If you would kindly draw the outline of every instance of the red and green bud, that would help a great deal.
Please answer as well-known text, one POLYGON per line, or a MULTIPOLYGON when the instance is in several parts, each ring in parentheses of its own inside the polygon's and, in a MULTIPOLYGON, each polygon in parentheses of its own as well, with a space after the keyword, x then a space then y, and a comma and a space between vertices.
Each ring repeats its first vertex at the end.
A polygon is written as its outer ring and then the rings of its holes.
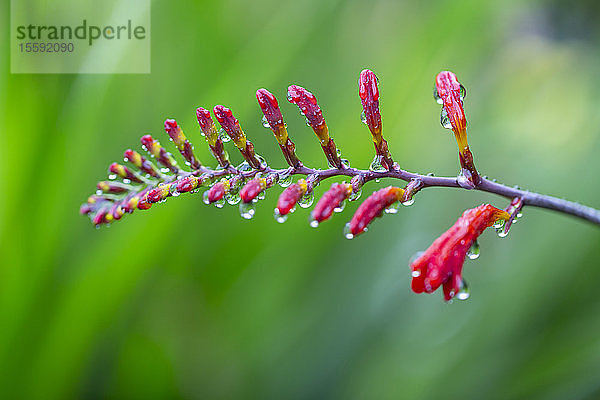
POLYGON ((442 71, 436 77, 434 94, 437 100, 442 106, 442 125, 453 130, 459 149, 459 159, 463 171, 463 175, 471 182, 471 186, 475 186, 479 184, 481 179, 474 165, 473 156, 468 146, 466 129, 467 123, 463 106, 463 101, 465 90, 463 86, 459 83, 455 74, 449 71, 442 71))
POLYGON ((109 168, 109 172, 124 179, 127 179, 132 182, 136 182, 141 183, 143 182, 140 176, 132 171, 127 167, 115 162, 111 164, 109 168))
POLYGON ((232 140, 244 158, 252 168, 259 169, 262 167, 260 160, 256 157, 253 145, 246 137, 237 119, 233 115, 231 110, 221 105, 216 105, 213 110, 215 116, 223 129, 232 140))
POLYGON ((105 193, 110 193, 114 194, 123 193, 133 189, 134 188, 130 185, 115 181, 100 181, 97 185, 97 189, 105 193))
POLYGON ((288 215, 291 211, 306 193, 308 188, 307 183, 305 179, 301 179, 296 183, 292 184, 285 189, 280 196, 277 203, 277 210, 280 216, 288 215))
POLYGON ((319 223, 330 218, 336 208, 339 208, 344 201, 349 197, 352 192, 352 185, 345 183, 334 183, 328 191, 323 194, 323 195, 317 203, 311 214, 313 220, 319 223))
POLYGON ((256 90, 256 95, 259 105, 270 128, 274 134, 283 153, 286 160, 290 166, 294 167, 298 166, 300 162, 295 153, 295 146, 289 137, 278 102, 274 95, 264 88, 256 90))
POLYGON ((166 151, 151 135, 145 135, 140 138, 143 147, 147 151, 161 164, 167 168, 174 173, 178 173, 179 169, 176 164, 176 163, 171 154, 166 151))
POLYGON ((354 236, 358 235, 364 232, 369 224, 377 217, 382 215, 383 211, 401 199, 405 189, 389 186, 375 192, 364 201, 358 208, 352 218, 348 226, 350 234, 354 236))
POLYGON ((302 87, 295 85, 288 86, 288 100, 292 103, 298 106, 301 112, 305 117, 308 123, 312 128, 318 138, 329 163, 336 168, 341 168, 342 164, 341 160, 337 153, 337 149, 333 141, 329 134, 328 128, 314 94, 302 87))
POLYGON ((197 119, 203 135, 205 138, 213 155, 222 167, 227 167, 229 163, 228 153, 224 149, 223 143, 220 137, 213 121, 209 110, 199 107, 196 111, 197 119))
POLYGON ((432 293, 443 285, 444 299, 448 301, 458 294, 464 286, 462 275, 462 268, 468 251, 485 229, 499 220, 506 220, 511 217, 507 212, 494 207, 489 204, 485 204, 465 211, 455 224, 437 239, 433 243, 430 247, 411 263, 412 281, 411 286, 414 293, 432 293))
POLYGON ((243 203, 249 203, 253 201, 267 186, 267 182, 265 178, 254 178, 246 183, 239 193, 241 199, 243 203))
POLYGON ((372 135, 374 144, 376 151, 376 156, 380 158, 380 162, 383 167, 389 170, 393 169, 393 161, 389 152, 387 143, 382 135, 382 122, 379 107, 379 95, 377 78, 372 71, 366 69, 361 72, 359 80, 359 94, 363 110, 364 121, 367 125, 372 135))
POLYGON ((187 176, 178 180, 177 184, 176 185, 176 190, 177 192, 184 193, 192 191, 199 187, 201 185, 201 181, 202 180, 197 177, 193 176, 187 176))
POLYGON ((170 189, 172 184, 160 184, 156 187, 149 190, 146 196, 146 201, 151 204, 160 202, 166 200, 171 194, 170 189))
POLYGON ((216 183, 208 190, 206 199, 209 204, 219 201, 223 199, 225 195, 231 188, 229 180, 223 179, 216 183))
POLYGON ((126 162, 130 162, 132 164, 140 170, 149 175, 155 177, 159 177, 159 172, 152 163, 135 151, 128 148, 124 153, 124 158, 126 162))
POLYGON ((199 169, 201 166, 200 162, 197 159, 193 151, 193 147, 187 139, 181 128, 174 119, 166 119, 164 125, 165 130, 168 134, 173 142, 189 165, 194 169, 199 169))

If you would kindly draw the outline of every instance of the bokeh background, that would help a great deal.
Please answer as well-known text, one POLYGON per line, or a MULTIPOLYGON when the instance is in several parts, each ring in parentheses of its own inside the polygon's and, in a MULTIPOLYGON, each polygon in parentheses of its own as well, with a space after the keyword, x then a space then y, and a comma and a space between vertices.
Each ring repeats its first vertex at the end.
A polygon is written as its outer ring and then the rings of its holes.
MULTIPOLYGON (((466 262, 464 275, 473 289, 469 301, 444 304, 440 293, 418 296, 409 291, 408 259, 426 247, 466 209, 488 201, 503 208, 506 199, 460 190, 429 189, 420 193, 415 204, 374 223, 367 235, 348 241, 341 233, 357 204, 316 229, 308 227, 308 211, 299 209, 285 224, 276 224, 271 213, 281 188, 270 189, 252 221, 242 220, 236 207, 205 207, 199 195, 185 195, 97 231, 77 209, 126 148, 138 145, 141 134, 152 133, 166 141, 161 124, 166 117, 178 118, 204 161, 211 159, 195 124, 195 106, 230 105, 258 150, 274 165, 284 165, 273 136, 261 126, 254 90, 266 86, 279 97, 300 157, 311 165, 325 166, 319 145, 295 108, 283 100, 286 86, 295 82, 315 92, 338 145, 355 166, 368 166, 373 154, 368 130, 361 124, 357 80, 361 68, 372 68, 380 78, 384 132, 394 156, 409 170, 450 176, 458 171, 455 139, 439 125, 440 108, 431 97, 434 75, 442 69, 454 70, 468 90, 466 102, 471 148, 481 172, 508 184, 565 197, 599 207, 600 129, 600 8, 597 1, 338 1, 334 0, 174 2, 152 1, 152 73, 147 75, 10 75, 7 49, 1 61, 0 200, 0 399, 301 398, 378 399, 600 399, 600 246, 600 229, 573 218, 530 208, 505 240, 490 231, 481 236, 481 258, 466 262)), ((8 2, 4 0, 1 35, 4 50, 8 48, 8 2)), ((367 194, 388 181, 366 187, 367 194)))

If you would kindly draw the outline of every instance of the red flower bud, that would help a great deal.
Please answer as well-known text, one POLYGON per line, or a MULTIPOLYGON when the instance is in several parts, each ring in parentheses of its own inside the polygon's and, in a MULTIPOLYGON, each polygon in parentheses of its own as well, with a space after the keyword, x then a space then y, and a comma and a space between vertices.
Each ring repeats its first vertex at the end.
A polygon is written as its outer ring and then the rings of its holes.
POLYGON ((197 177, 193 176, 186 176, 188 177, 181 178, 177 183, 176 188, 177 192, 183 193, 192 191, 192 190, 196 189, 199 185, 199 180, 197 177))
POLYGON ((132 171, 127 167, 122 165, 115 162, 111 164, 109 168, 109 172, 118 176, 124 179, 127 179, 131 181, 141 183, 142 181, 139 176, 132 171))
POLYGON ((140 140, 144 149, 150 153, 154 157, 163 165, 174 173, 177 173, 179 170, 173 157, 162 147, 158 141, 154 140, 151 135, 143 135, 140 140))
POLYGON ((436 83, 437 96, 441 101, 450 123, 454 132, 464 132, 466 128, 466 120, 464 112, 461 91, 461 86, 455 74, 449 71, 442 71, 437 75, 435 85, 436 83))
POLYGON ((230 186, 228 181, 224 179, 216 183, 208 190, 206 200, 207 198, 208 203, 212 203, 222 200, 227 191, 229 191, 230 186))
POLYGON ((330 218, 335 209, 340 206, 342 202, 348 198, 352 192, 352 185, 345 183, 334 183, 328 191, 323 194, 323 195, 317 203, 311 214, 313 220, 319 223, 330 218))
POLYGON ((307 191, 307 184, 304 179, 300 179, 297 183, 292 184, 285 189, 280 196, 277 203, 277 208, 279 215, 283 216, 289 214, 292 209, 294 208, 297 203, 307 191))
POLYGON ((295 85, 290 85, 288 88, 288 100, 299 107, 301 112, 306 118, 308 122, 319 138, 322 145, 326 145, 329 138, 327 127, 320 108, 314 95, 303 87, 295 85))
POLYGON ((349 233, 354 236, 364 232, 366 228, 374 218, 381 215, 383 211, 401 198, 404 192, 405 191, 401 188, 389 186, 375 192, 364 201, 357 209, 349 224, 349 233))
POLYGON ((142 195, 137 204, 137 208, 141 210, 147 210, 151 208, 152 205, 153 204, 148 202, 148 193, 142 195))
POLYGON ((265 189, 266 185, 265 179, 261 178, 254 178, 246 183, 239 193, 242 202, 247 203, 251 202, 259 195, 261 191, 265 189))
POLYGON ((367 124, 373 135, 380 135, 382 127, 381 118, 379 110, 379 93, 377 83, 377 79, 375 75, 372 71, 366 69, 361 72, 359 80, 359 94, 367 124))
POLYGON ((216 117, 218 121, 227 134, 229 135, 239 149, 244 149, 246 146, 246 139, 245 135, 242 130, 238 120, 233 116, 231 109, 225 107, 221 105, 216 105, 213 110, 216 117))
POLYGON ((150 204, 160 202, 166 199, 170 194, 170 184, 161 184, 156 187, 149 190, 146 196, 146 201, 150 204))
POLYGON ((198 169, 202 166, 195 156, 192 145, 187 139, 185 135, 182 130, 174 119, 167 119, 164 124, 165 130, 169 135, 171 139, 189 165, 194 169, 198 169))
MULTIPOLYGON (((267 90, 263 88, 256 90, 256 96, 260 107, 270 127, 276 135, 281 130, 285 130, 282 114, 280 108, 279 110, 278 102, 274 95, 267 90)), ((285 138, 283 142, 285 143, 285 138)))
POLYGON ((506 220, 511 216, 506 212, 488 204, 484 204, 478 207, 465 211, 455 224, 437 239, 433 243, 426 251, 411 263, 412 279, 411 288, 416 293, 431 293, 443 285, 444 297, 447 302, 457 295, 463 286, 462 271, 463 264, 468 251, 476 240, 486 228, 492 225, 498 220, 506 220))
POLYGON ((135 151, 128 148, 124 153, 124 158, 126 162, 129 162, 142 171, 154 177, 158 177, 158 172, 152 163, 135 151))

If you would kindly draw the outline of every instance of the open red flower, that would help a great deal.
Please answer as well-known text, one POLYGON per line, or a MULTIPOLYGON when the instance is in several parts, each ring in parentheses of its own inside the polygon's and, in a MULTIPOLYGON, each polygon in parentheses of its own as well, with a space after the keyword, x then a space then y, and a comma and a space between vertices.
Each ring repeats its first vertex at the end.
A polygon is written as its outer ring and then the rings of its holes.
POLYGON ((432 243, 430 247, 411 263, 412 279, 411 288, 416 293, 432 293, 443 285, 444 299, 449 302, 463 288, 462 269, 465 258, 469 249, 486 228, 492 225, 499 220, 506 220, 511 216, 505 211, 494 207, 489 204, 484 204, 478 207, 466 210, 453 226, 432 243))

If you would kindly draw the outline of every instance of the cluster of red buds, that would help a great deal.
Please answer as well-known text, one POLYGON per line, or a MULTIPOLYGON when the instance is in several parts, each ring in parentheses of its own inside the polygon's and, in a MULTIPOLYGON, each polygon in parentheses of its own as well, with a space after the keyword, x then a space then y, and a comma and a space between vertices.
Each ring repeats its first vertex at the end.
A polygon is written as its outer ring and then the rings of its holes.
POLYGON ((524 204, 561 210, 597 223, 600 217, 591 211, 579 209, 566 203, 554 204, 556 199, 501 185, 478 174, 467 141, 467 125, 463 104, 465 90, 452 72, 442 71, 435 79, 434 97, 442 107, 441 125, 452 130, 458 142, 461 171, 457 177, 439 177, 416 174, 403 170, 393 159, 383 134, 382 119, 379 108, 380 94, 377 77, 366 68, 360 74, 358 82, 359 96, 362 107, 362 121, 367 125, 373 140, 375 154, 369 170, 354 169, 340 156, 315 95, 303 87, 290 85, 287 92, 287 100, 298 107, 318 139, 328 164, 326 169, 309 168, 301 162, 287 130, 278 100, 266 89, 257 90, 256 97, 263 114, 263 125, 274 134, 288 168, 271 168, 266 161, 255 152, 254 146, 229 108, 217 104, 211 111, 222 129, 217 129, 210 111, 202 107, 195 109, 201 135, 205 138, 217 164, 215 168, 208 167, 200 162, 180 125, 173 118, 164 121, 164 129, 184 160, 183 166, 150 135, 142 136, 141 142, 150 159, 129 148, 124 154, 124 164, 114 163, 109 166, 109 180, 99 182, 96 191, 81 208, 81 213, 89 215, 95 226, 112 223, 137 209, 145 210, 183 193, 195 193, 203 189, 203 202, 222 208, 226 203, 239 206, 241 216, 247 220, 255 216, 255 204, 264 198, 266 191, 278 185, 285 188, 279 197, 274 212, 276 221, 284 222, 298 205, 304 208, 312 206, 315 188, 323 179, 341 177, 348 180, 334 183, 320 198, 310 214, 310 225, 316 227, 344 209, 345 202, 358 200, 366 182, 389 178, 407 182, 403 187, 388 186, 375 191, 359 205, 344 230, 346 238, 352 238, 365 232, 372 221, 386 213, 396 213, 401 205, 410 206, 418 192, 425 187, 461 187, 495 193, 512 200, 505 211, 487 204, 465 211, 456 223, 410 264, 412 275, 412 289, 417 293, 434 291, 442 285, 446 301, 468 297, 467 287, 462 277, 462 267, 466 258, 475 258, 478 254, 477 239, 488 226, 495 226, 500 236, 506 236, 511 225, 520 215, 524 204), (243 162, 234 167, 223 143, 231 141, 240 152, 243 162), (301 176, 295 182, 293 176, 301 176))

